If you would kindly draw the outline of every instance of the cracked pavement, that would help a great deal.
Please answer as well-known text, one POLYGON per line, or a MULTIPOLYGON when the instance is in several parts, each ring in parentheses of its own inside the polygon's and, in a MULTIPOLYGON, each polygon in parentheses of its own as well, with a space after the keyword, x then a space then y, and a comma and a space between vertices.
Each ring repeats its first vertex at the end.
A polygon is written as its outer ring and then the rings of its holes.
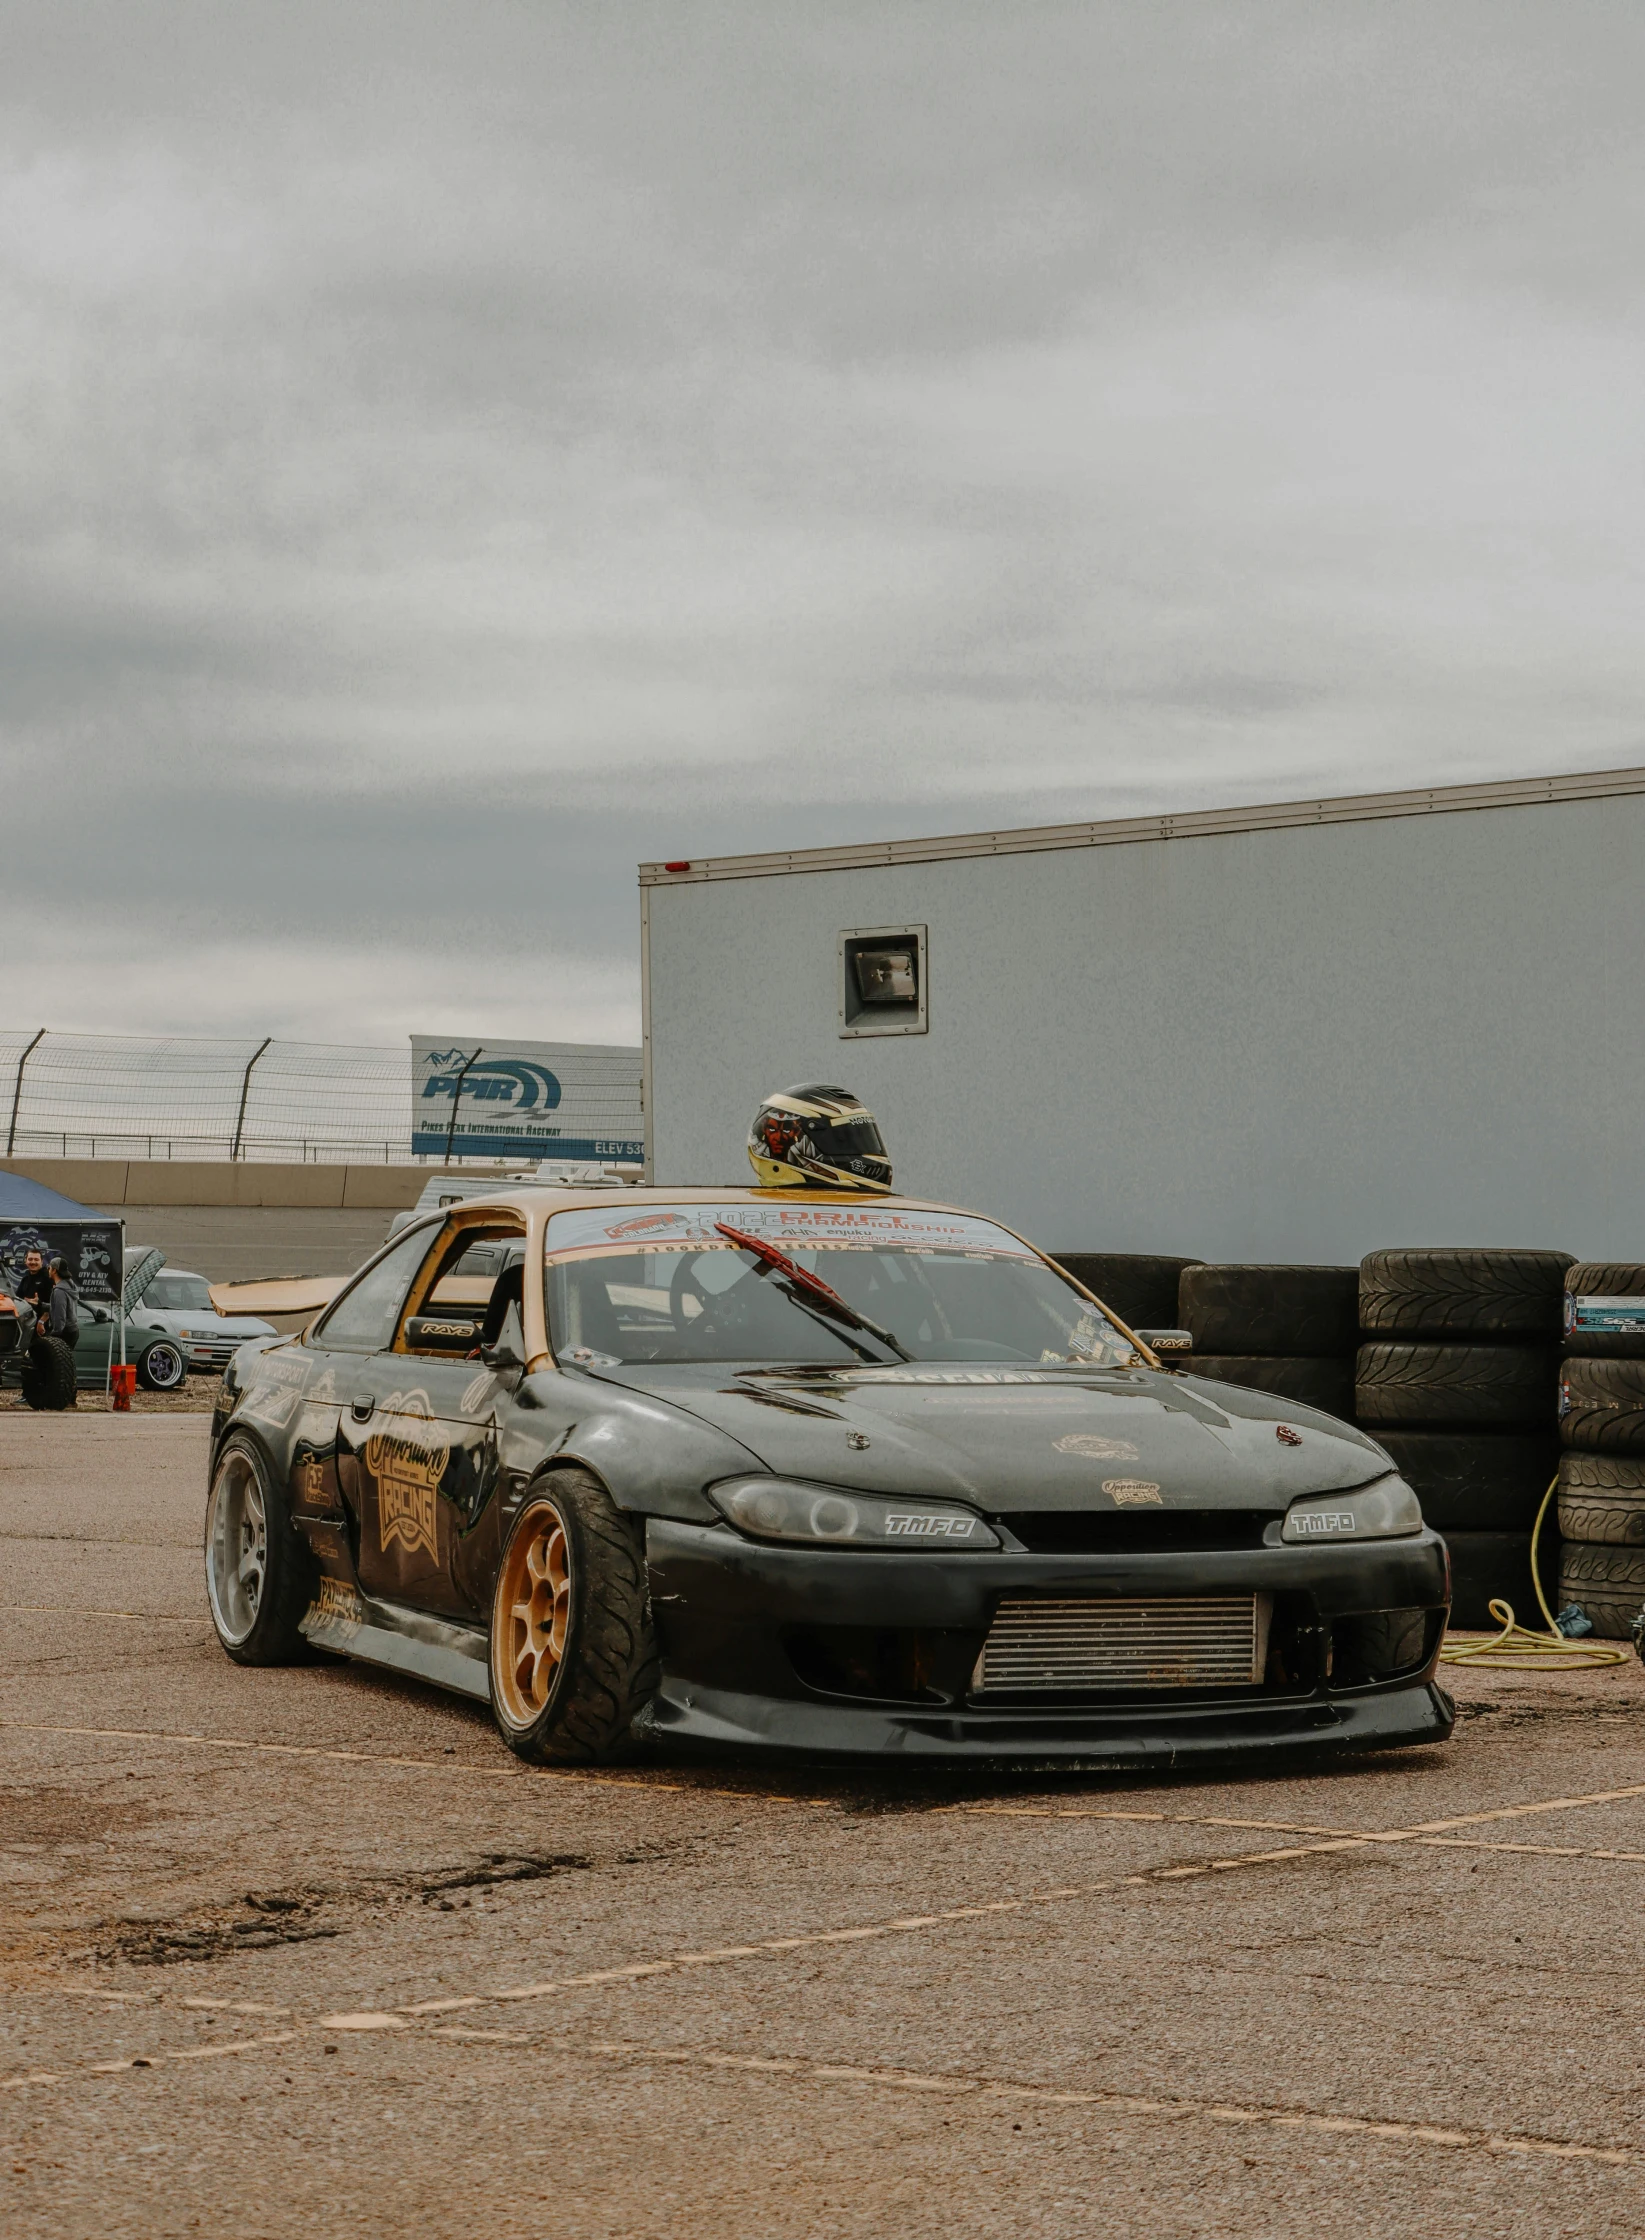
POLYGON ((1444 1748, 1223 1781, 906 1775, 664 1761, 589 1774, 528 1769, 507 1755, 479 1708, 355 1666, 245 1672, 215 1648, 200 1577, 205 1418, 120 1417, 0 1420, 0 2231, 41 2235, 453 2233, 660 2236, 1171 2234, 1637 2234, 1645 2169, 1636 1986, 1645 1862, 1645 1672, 1456 1675, 1465 1715, 1444 1748))

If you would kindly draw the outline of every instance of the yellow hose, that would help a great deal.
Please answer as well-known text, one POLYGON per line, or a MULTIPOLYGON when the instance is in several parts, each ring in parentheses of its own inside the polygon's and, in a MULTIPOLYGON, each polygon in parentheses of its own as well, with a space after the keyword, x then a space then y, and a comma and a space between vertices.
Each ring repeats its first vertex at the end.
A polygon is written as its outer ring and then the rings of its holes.
POLYGON ((1559 1484, 1556 1476, 1542 1499, 1532 1531, 1530 1556, 1532 1581, 1549 1632, 1543 1634, 1518 1626, 1511 1603, 1493 1598, 1487 1606, 1502 1630, 1484 1641, 1463 1641, 1448 1637, 1440 1652, 1440 1662, 1504 1669, 1572 1669, 1628 1663, 1632 1651, 1619 1644, 1568 1638, 1559 1631, 1545 1598, 1537 1562, 1538 1543, 1545 1514, 1559 1484))

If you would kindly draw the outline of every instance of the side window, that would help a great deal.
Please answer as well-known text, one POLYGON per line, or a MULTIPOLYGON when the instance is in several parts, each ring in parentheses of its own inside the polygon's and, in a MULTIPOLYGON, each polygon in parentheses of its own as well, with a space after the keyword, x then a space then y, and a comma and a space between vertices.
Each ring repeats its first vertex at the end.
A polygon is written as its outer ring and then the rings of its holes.
POLYGON ((316 1344, 327 1349, 366 1353, 386 1351, 393 1342, 401 1307, 413 1278, 429 1252, 434 1232, 427 1226, 408 1232, 393 1248, 356 1280, 327 1313, 316 1334, 316 1344))
POLYGON ((520 1296, 524 1234, 517 1226, 497 1224, 478 1226, 471 1220, 448 1224, 431 1259, 427 1280, 416 1284, 393 1342, 394 1350, 425 1355, 468 1357, 477 1354, 482 1344, 495 1343, 509 1300, 520 1296))

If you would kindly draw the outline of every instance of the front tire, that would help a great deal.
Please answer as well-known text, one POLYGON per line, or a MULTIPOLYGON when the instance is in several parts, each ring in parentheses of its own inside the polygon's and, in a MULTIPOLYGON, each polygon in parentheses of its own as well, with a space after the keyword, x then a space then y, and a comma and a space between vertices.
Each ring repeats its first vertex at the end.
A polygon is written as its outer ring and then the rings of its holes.
POLYGON ((599 1763, 614 1756, 657 1689, 658 1662, 648 1598, 642 1526, 618 1507, 593 1474, 577 1466, 546 1472, 529 1490, 504 1552, 493 1597, 490 1649, 491 1694, 495 1720, 509 1748, 532 1763, 599 1763))
POLYGON ((136 1367, 137 1379, 147 1390, 170 1392, 182 1389, 187 1377, 187 1362, 181 1348, 167 1338, 152 1343, 139 1358, 136 1367))
POLYGON ((315 1590, 314 1560, 291 1523, 286 1501, 257 1448, 246 1437, 230 1436, 219 1457, 209 1494, 204 1549, 208 1596, 214 1627, 225 1653, 239 1665, 266 1666, 306 1661, 310 1650, 298 1627, 315 1590))
POLYGON ((25 1402, 31 1409, 53 1411, 72 1409, 76 1404, 78 1376, 75 1351, 64 1340, 42 1333, 34 1338, 21 1364, 21 1386, 25 1402))

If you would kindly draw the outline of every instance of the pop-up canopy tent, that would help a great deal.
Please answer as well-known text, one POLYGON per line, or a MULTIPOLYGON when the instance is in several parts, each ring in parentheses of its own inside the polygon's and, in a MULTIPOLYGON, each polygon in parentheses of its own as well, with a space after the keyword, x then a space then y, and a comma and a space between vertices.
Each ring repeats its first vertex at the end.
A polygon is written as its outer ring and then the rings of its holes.
POLYGON ((82 1219, 95 1221, 104 1218, 91 1209, 46 1186, 6 1170, 0 1170, 0 1220, 43 1220, 82 1219))

